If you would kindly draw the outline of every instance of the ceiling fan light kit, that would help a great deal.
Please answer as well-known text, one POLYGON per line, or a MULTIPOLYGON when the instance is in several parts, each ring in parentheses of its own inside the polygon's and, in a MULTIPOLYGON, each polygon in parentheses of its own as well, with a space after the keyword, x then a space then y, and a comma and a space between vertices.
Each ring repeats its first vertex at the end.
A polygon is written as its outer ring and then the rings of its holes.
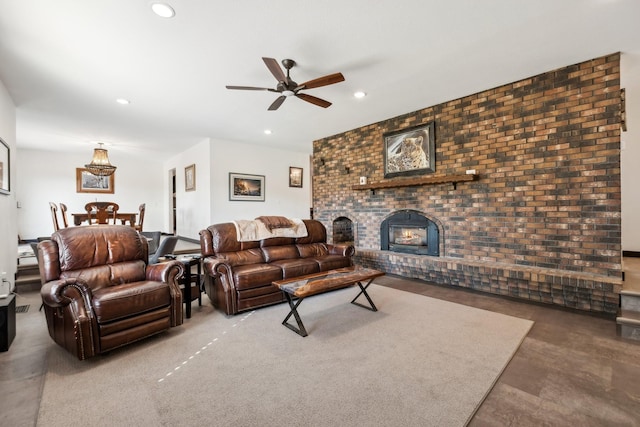
POLYGON ((286 75, 278 63, 274 58, 263 57, 262 59, 269 70, 278 82, 275 89, 249 86, 235 86, 227 85, 225 88, 235 90, 250 90, 267 91, 279 93, 280 95, 268 108, 269 111, 277 110, 287 98, 293 96, 315 105, 325 108, 330 106, 331 102, 300 92, 306 89, 311 89, 334 84, 345 80, 344 76, 340 73, 335 73, 311 80, 301 84, 297 83, 290 78, 290 69, 296 65, 295 61, 291 59, 286 59, 282 60, 282 64, 286 71, 286 75))

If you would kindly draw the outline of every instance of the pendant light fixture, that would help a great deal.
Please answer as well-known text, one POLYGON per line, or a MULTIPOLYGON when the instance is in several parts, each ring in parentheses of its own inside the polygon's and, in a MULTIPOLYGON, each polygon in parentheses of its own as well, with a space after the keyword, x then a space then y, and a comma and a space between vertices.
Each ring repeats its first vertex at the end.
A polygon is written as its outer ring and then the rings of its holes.
POLYGON ((102 148, 103 143, 97 143, 100 147, 94 149, 93 159, 90 164, 86 164, 85 167, 91 174, 98 176, 108 176, 112 175, 116 171, 116 167, 110 164, 107 150, 102 148))

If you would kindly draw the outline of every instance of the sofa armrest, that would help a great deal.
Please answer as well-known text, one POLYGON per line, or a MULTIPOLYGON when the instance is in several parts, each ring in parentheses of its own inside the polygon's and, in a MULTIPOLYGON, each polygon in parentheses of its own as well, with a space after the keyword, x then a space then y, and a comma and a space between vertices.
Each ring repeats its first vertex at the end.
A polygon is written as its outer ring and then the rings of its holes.
POLYGON ((341 255, 347 257, 353 257, 355 253, 355 247, 350 244, 327 244, 328 250, 330 255, 341 255))
POLYGON ((217 298, 220 305, 227 315, 237 313, 237 298, 236 285, 233 276, 233 268, 226 260, 210 256, 203 259, 203 268, 205 276, 205 285, 207 288, 207 293, 210 298, 217 298), (221 288, 214 289, 217 285, 221 288))
POLYGON ((233 280, 232 271, 233 271, 232 267, 226 260, 214 257, 207 257, 203 259, 203 267, 204 273, 215 279, 220 279, 227 287, 231 287, 235 288, 235 284, 233 280))

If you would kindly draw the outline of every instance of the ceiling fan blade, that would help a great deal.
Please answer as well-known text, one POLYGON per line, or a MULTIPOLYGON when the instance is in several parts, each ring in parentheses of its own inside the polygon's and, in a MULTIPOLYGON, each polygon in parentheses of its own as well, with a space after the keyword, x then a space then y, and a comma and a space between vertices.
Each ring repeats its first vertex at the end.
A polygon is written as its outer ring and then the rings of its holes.
POLYGON ((287 97, 283 95, 279 97, 269 106, 268 110, 273 111, 278 109, 282 104, 286 98, 287 97))
POLYGON ((226 87, 227 89, 242 90, 246 90, 265 91, 272 91, 273 89, 257 87, 243 86, 233 86, 227 85, 226 87))
POLYGON ((273 58, 269 58, 263 57, 263 60, 267 67, 279 83, 280 82, 286 82, 287 80, 285 75, 277 61, 273 58))
POLYGON ((320 87, 337 83, 341 82, 345 80, 344 76, 340 73, 335 73, 330 75, 329 75, 308 81, 299 85, 296 90, 304 88, 308 89, 320 87))
POLYGON ((301 93, 299 93, 295 95, 295 96, 306 101, 318 106, 325 108, 329 107, 332 103, 322 99, 307 94, 301 93))

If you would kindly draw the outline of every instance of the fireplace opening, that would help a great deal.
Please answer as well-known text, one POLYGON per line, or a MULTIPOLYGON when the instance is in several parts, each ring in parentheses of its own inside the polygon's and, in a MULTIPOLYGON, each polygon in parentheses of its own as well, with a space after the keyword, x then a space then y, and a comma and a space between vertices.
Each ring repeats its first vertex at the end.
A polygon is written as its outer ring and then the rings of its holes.
POLYGON ((436 224, 423 215, 415 211, 399 211, 384 220, 381 226, 381 249, 399 252, 435 256, 439 256, 439 232, 436 224))
POLYGON ((355 244, 354 233, 354 224, 349 218, 345 217, 337 217, 333 222, 333 243, 350 244, 355 244))

